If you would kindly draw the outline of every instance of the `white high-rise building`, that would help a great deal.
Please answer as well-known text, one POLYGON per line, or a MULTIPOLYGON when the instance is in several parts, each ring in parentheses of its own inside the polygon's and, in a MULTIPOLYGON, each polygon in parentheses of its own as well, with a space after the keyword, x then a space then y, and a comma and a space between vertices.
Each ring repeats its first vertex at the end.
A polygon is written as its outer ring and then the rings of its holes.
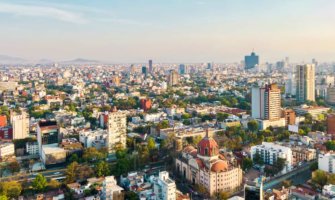
POLYGON ((315 65, 313 64, 308 64, 304 65, 298 65, 296 69, 296 78, 297 84, 296 95, 297 101, 301 102, 310 101, 315 101, 315 65))
POLYGON ((166 171, 161 171, 163 172, 159 172, 159 176, 157 178, 154 182, 154 192, 157 196, 156 200, 175 200, 176 198, 176 186, 175 181, 169 178, 169 173, 166 171))
POLYGON ((326 153, 320 153, 318 156, 318 168, 323 171, 331 173, 335 173, 335 152, 330 152, 326 153))
POLYGON ((271 120, 277 120, 281 118, 281 92, 279 88, 278 88, 276 84, 270 84, 272 85, 267 85, 264 87, 256 87, 252 88, 252 117, 256 119, 271 120))
POLYGON ((109 153, 113 153, 116 147, 126 148, 126 134, 127 124, 126 113, 121 111, 117 111, 115 107, 114 107, 112 112, 108 114, 108 121, 107 132, 108 130, 107 141, 108 149, 109 153))
POLYGON ((13 129, 13 139, 23 139, 29 136, 29 115, 23 110, 21 110, 21 113, 11 112, 10 119, 13 129))
POLYGON ((268 164, 273 165, 277 159, 278 158, 282 158, 286 160, 286 165, 283 170, 284 173, 290 171, 292 167, 293 160, 293 156, 291 148, 283 146, 278 144, 267 142, 262 142, 262 144, 260 145, 252 146, 251 149, 251 158, 254 159, 255 155, 258 153, 263 160, 265 164, 268 164))
POLYGON ((123 200, 124 198, 123 192, 123 188, 117 185, 117 182, 114 176, 107 176, 104 181, 103 183, 103 187, 101 197, 102 200, 123 200))

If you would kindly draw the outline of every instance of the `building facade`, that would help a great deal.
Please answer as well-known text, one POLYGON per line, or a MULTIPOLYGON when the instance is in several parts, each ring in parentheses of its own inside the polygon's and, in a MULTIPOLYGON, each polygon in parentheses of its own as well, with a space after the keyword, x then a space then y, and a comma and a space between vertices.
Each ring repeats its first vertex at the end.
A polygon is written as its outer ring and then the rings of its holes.
POLYGON ((262 144, 260 145, 252 146, 251 149, 251 155, 252 161, 256 155, 258 153, 263 160, 265 164, 273 165, 279 157, 286 160, 286 165, 283 170, 283 174, 291 170, 292 168, 293 160, 293 156, 291 148, 283 146, 278 144, 267 142, 262 142, 262 144))
POLYGON ((41 157, 42 153, 42 146, 45 145, 54 144, 58 144, 60 140, 59 132, 59 128, 56 121, 40 121, 37 125, 37 139, 39 148, 38 150, 41 157))
POLYGON ((245 68, 246 70, 249 69, 255 68, 258 64, 259 66, 259 56, 254 53, 256 52, 252 52, 251 55, 249 55, 245 56, 245 60, 244 58, 245 64, 245 68))
POLYGON ((318 156, 318 167, 319 169, 329 173, 335 173, 335 153, 333 152, 328 152, 326 153, 319 153, 318 156))
POLYGON ((29 114, 22 110, 21 113, 11 112, 10 121, 12 125, 13 131, 13 139, 23 139, 29 136, 29 114))
POLYGON ((315 65, 311 64, 308 64, 304 65, 298 65, 296 69, 296 79, 297 83, 296 98, 298 102, 315 101, 315 65))
POLYGON ((279 88, 278 88, 276 84, 270 84, 272 85, 267 85, 264 87, 256 87, 252 88, 252 117, 257 119, 272 120, 277 120, 281 118, 281 92, 279 88))
POLYGON ((115 176, 107 176, 104 181, 101 195, 101 199, 104 200, 123 200, 124 198, 123 191, 124 189, 116 184, 118 183, 114 177, 115 176))
POLYGON ((3 159, 4 157, 11 156, 15 154, 14 144, 12 143, 0 143, 0 159, 3 159))
POLYGON ((111 153, 115 152, 115 148, 119 147, 122 148, 126 148, 126 140, 127 124, 127 120, 125 112, 119 111, 118 112, 114 106, 112 113, 111 111, 108 116, 108 121, 107 132, 108 132, 106 145, 108 145, 108 149, 109 153, 111 153))
POLYGON ((179 84, 179 75, 177 71, 173 70, 170 72, 168 79, 169 78, 168 82, 170 86, 174 86, 179 84))
POLYGON ((163 172, 159 172, 159 176, 154 181, 154 191, 157 200, 175 200, 176 198, 176 186, 175 182, 171 179, 169 177, 169 173, 166 171, 161 171, 163 172))
POLYGON ((176 169, 179 175, 193 184, 198 184, 206 188, 208 192, 211 196, 219 192, 232 192, 236 191, 241 188, 242 182, 242 171, 235 161, 228 161, 223 155, 219 153, 219 148, 215 140, 207 135, 199 142, 197 150, 192 146, 188 146, 182 151, 180 155, 176 160, 176 169))

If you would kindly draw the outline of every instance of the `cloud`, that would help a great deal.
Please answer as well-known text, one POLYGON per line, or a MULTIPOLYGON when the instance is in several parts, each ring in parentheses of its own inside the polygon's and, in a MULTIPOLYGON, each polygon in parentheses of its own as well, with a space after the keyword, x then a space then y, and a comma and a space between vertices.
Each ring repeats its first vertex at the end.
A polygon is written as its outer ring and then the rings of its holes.
POLYGON ((49 6, 26 5, 22 4, 14 4, 0 3, 0 13, 5 13, 14 15, 19 16, 29 16, 42 17, 46 17, 61 21, 72 23, 80 24, 84 24, 88 22, 88 20, 84 19, 79 13, 67 11, 67 10, 57 8, 49 6))

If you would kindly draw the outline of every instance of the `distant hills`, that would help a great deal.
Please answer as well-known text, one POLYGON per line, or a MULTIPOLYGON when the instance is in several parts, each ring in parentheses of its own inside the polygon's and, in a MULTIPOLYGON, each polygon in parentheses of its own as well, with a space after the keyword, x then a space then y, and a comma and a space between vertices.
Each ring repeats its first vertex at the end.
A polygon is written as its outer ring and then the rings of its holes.
POLYGON ((77 58, 77 59, 66 61, 62 61, 58 63, 69 64, 93 64, 100 63, 100 61, 96 60, 92 60, 80 58, 77 58))
POLYGON ((0 55, 0 64, 17 64, 26 62, 27 60, 22 58, 9 56, 5 55, 0 55))
POLYGON ((96 60, 87 59, 81 58, 77 58, 72 60, 60 61, 55 61, 48 59, 41 59, 36 61, 32 60, 28 60, 23 58, 10 56, 4 55, 0 55, 0 64, 29 64, 27 63, 34 64, 51 64, 57 62, 55 63, 66 64, 97 64, 101 63, 100 61, 96 60))

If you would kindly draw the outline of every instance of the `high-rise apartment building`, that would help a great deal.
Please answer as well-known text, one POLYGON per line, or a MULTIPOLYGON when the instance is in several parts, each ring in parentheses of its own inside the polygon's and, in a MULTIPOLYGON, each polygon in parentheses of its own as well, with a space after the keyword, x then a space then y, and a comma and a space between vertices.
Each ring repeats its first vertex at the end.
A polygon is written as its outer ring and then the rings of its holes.
POLYGON ((258 64, 259 66, 259 56, 254 53, 256 52, 252 52, 251 55, 247 56, 245 56, 245 68, 246 70, 249 69, 255 68, 258 64))
POLYGON ((179 74, 183 75, 184 74, 186 73, 186 66, 184 64, 180 64, 179 67, 179 74))
POLYGON ((142 66, 142 74, 146 76, 147 74, 147 67, 146 66, 142 66))
POLYGON ((330 85, 327 89, 327 96, 326 101, 330 104, 331 104, 335 105, 335 87, 334 85, 330 85))
POLYGON ((43 145, 58 144, 61 139, 59 133, 59 128, 56 121, 40 121, 37 125, 37 138, 39 149, 40 156, 42 152, 42 147, 43 145))
POLYGON ((303 65, 298 65, 296 68, 296 77, 297 85, 296 94, 296 98, 298 102, 313 101, 315 101, 315 65, 311 64, 307 64, 303 65))
POLYGON ((27 112, 23 110, 21 110, 20 113, 12 111, 10 117, 10 121, 12 125, 13 129, 13 139, 23 139, 29 136, 29 116, 27 112))
POLYGON ((173 70, 170 72, 169 79, 168 81, 170 86, 178 85, 179 83, 179 75, 177 71, 173 70))
POLYGON ((153 71, 153 61, 151 60, 149 60, 149 72, 152 73, 153 71))
POLYGON ((115 152, 115 148, 119 147, 124 148, 126 147, 126 129, 127 121, 125 112, 119 111, 114 107, 112 112, 109 113, 108 118, 107 133, 108 131, 107 140, 107 145, 109 153, 111 153, 115 152))
POLYGON ((278 88, 276 84, 270 84, 272 85, 267 85, 264 87, 256 87, 252 88, 252 117, 256 119, 273 120, 277 120, 281 118, 281 92, 279 88, 278 88))

